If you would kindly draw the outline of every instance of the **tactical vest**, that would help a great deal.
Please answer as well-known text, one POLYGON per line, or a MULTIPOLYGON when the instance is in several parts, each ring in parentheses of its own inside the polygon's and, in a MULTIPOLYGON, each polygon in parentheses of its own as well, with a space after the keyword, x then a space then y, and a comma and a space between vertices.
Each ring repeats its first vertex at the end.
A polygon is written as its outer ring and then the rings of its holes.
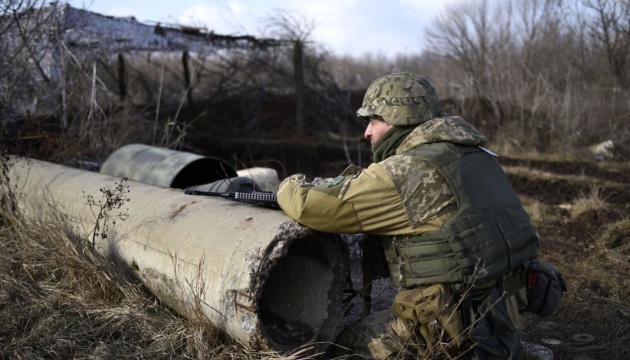
POLYGON ((410 152, 413 158, 428 162, 437 168, 448 184, 454 195, 458 206, 454 215, 445 222, 440 230, 427 232, 418 235, 380 236, 390 270, 390 277, 393 284, 405 288, 438 283, 479 282, 496 277, 516 268, 535 256, 538 245, 538 237, 529 217, 499 164, 487 153, 478 147, 463 146, 445 142, 421 145, 410 152))

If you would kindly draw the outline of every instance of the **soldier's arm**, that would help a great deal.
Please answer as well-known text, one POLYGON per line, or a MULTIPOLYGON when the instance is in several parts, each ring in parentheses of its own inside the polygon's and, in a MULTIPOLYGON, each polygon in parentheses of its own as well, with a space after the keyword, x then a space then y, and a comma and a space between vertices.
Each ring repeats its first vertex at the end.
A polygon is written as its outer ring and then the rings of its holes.
POLYGON ((377 164, 373 164, 366 169, 355 175, 340 176, 326 181, 322 184, 315 186, 308 181, 303 175, 295 175, 284 180, 278 190, 278 203, 287 215, 304 225, 319 231, 339 233, 357 233, 361 232, 381 234, 400 234, 412 231, 410 222, 396 187, 385 171, 377 164))

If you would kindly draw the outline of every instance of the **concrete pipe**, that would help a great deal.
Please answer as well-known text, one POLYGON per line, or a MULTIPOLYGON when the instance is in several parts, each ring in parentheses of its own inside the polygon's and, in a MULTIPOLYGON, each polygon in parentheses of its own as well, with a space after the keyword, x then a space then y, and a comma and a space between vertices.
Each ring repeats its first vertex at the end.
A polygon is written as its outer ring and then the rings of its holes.
POLYGON ((112 209, 109 215, 113 217, 121 213, 128 215, 128 220, 102 223, 106 238, 97 237, 95 246, 100 252, 122 259, 160 300, 186 317, 198 308, 215 325, 252 348, 288 351, 312 341, 332 341, 343 326, 342 292, 347 285, 348 255, 343 243, 335 236, 316 232, 299 225, 280 211, 267 209, 218 198, 186 195, 180 190, 159 187, 40 161, 13 157, 9 172, 11 185, 17 196, 20 209, 30 218, 45 221, 47 209, 53 208, 65 214, 68 220, 89 240, 95 225, 95 215, 85 199, 88 194, 100 200, 107 189, 114 189, 121 183, 130 190, 123 195, 129 199, 120 210, 112 209))
POLYGON ((157 186, 183 189, 190 186, 209 183, 226 178, 236 177, 237 173, 230 164, 221 159, 213 157, 206 157, 192 153, 177 151, 166 148, 158 147, 142 144, 129 144, 118 149, 109 156, 101 166, 100 173, 133 180, 157 186))

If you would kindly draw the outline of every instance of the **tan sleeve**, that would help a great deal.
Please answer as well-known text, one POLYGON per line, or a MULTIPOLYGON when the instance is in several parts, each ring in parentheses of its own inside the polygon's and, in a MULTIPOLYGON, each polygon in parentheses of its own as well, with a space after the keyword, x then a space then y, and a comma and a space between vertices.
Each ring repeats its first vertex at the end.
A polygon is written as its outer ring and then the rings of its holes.
POLYGON ((277 194, 277 199, 280 206, 287 215, 302 224, 308 227, 319 231, 335 233, 358 233, 362 231, 360 226, 355 216, 352 205, 338 200, 324 191, 320 191, 327 185, 321 185, 315 186, 306 180, 304 175, 298 174, 285 179, 280 185, 277 194))
POLYGON ((278 203, 287 215, 306 226, 323 232, 344 233, 357 233, 361 232, 392 235, 414 232, 395 185, 385 171, 377 164, 373 164, 356 175, 341 176, 329 180, 320 185, 316 186, 307 181, 303 175, 295 175, 284 180, 280 185, 278 192, 278 203))

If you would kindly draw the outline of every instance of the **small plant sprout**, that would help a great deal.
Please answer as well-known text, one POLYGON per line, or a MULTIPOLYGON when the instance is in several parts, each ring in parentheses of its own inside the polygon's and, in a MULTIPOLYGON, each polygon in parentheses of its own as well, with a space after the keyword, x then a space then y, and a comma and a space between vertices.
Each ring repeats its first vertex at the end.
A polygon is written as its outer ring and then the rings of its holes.
POLYGON ((130 191, 127 183, 128 179, 124 178, 114 183, 114 187, 105 186, 99 189, 102 194, 101 199, 96 200, 93 195, 87 194, 83 191, 84 196, 95 218, 95 222, 94 227, 91 232, 92 236, 92 245, 95 246, 96 237, 99 236, 103 239, 107 238, 106 228, 108 224, 115 225, 117 221, 126 221, 129 216, 127 212, 128 208, 124 211, 120 211, 121 207, 131 200, 126 196, 130 191))

